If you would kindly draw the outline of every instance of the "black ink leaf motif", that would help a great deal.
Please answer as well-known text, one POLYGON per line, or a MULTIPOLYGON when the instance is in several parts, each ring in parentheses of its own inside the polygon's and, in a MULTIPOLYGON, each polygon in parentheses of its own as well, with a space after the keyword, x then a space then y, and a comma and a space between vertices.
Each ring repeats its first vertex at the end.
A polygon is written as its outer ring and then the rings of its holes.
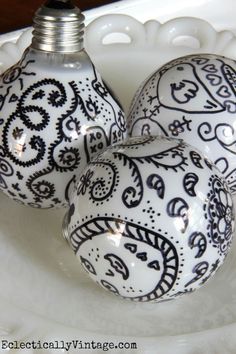
POLYGON ((182 233, 185 233, 186 230, 189 222, 189 217, 188 215, 189 207, 187 203, 184 199, 178 197, 173 199, 168 203, 167 208, 167 212, 170 217, 178 218, 179 221, 177 225, 182 233))
POLYGON ((195 151, 191 151, 190 153, 190 157, 193 164, 198 168, 202 169, 203 167, 201 163, 202 159, 202 157, 195 151))
POLYGON ((137 251, 137 245, 135 244, 129 243, 127 243, 123 246, 132 253, 135 254, 137 251))
MULTIPOLYGON (((53 198, 52 201, 55 205, 62 203, 62 201, 61 200, 57 198, 53 198)), ((66 206, 67 206, 67 205, 66 204, 66 206)))
POLYGON ((18 170, 16 174, 16 175, 19 180, 22 180, 24 177, 18 170))
POLYGON ((15 185, 13 182, 12 187, 13 189, 17 191, 20 191, 19 183, 15 183, 15 185))
POLYGON ((221 84, 222 82, 222 77, 218 75, 214 74, 207 74, 206 77, 207 81, 208 79, 209 81, 212 86, 217 86, 221 84))
POLYGON ((107 281, 105 280, 101 280, 101 284, 105 289, 110 291, 111 292, 117 295, 119 295, 119 292, 117 288, 113 285, 107 281))
POLYGON ((223 98, 230 98, 231 96, 231 92, 230 92, 228 87, 226 85, 222 85, 217 91, 216 93, 218 93, 216 94, 223 98))
POLYGON ((110 265, 117 273, 121 274, 123 279, 126 280, 129 278, 129 272, 128 268, 122 259, 116 255, 112 254, 106 254, 104 257, 104 259, 108 260, 110 264, 110 265))
POLYGON ((192 284, 199 280, 205 275, 208 270, 209 266, 209 263, 205 261, 203 261, 194 266, 193 270, 192 271, 193 274, 196 274, 196 276, 186 284, 185 283, 185 287, 187 287, 192 284))
POLYGON ((18 96, 15 95, 17 94, 12 94, 9 100, 9 103, 12 103, 18 101, 18 96))
POLYGON ((198 248, 198 251, 195 257, 196 258, 200 258, 205 253, 207 246, 207 242, 206 238, 203 233, 199 232, 194 232, 189 238, 188 244, 191 249, 196 248, 198 248))
POLYGON ((32 100, 43 99, 41 98, 45 97, 45 93, 41 88, 40 90, 35 92, 32 97, 32 100))
POLYGON ((4 122, 4 119, 0 118, 0 124, 1 126, 4 122))
POLYGON ((143 262, 147 261, 147 253, 145 252, 140 252, 142 253, 137 253, 136 257, 142 261, 145 261, 143 262))
POLYGON ((194 197, 196 196, 195 187, 197 184, 199 180, 199 177, 194 173, 188 173, 184 176, 183 185, 184 183, 184 188, 186 192, 189 196, 194 197))
POLYGON ((165 190, 165 184, 163 179, 160 175, 156 174, 151 174, 147 179, 146 183, 149 188, 152 189, 156 190, 158 196, 162 199, 164 198, 165 190))
POLYGON ((209 64, 205 65, 202 69, 203 71, 211 73, 217 73, 218 71, 215 65, 213 64, 209 64))
POLYGON ((3 75, 3 83, 6 84, 12 83, 20 77, 22 71, 20 67, 16 65, 6 71, 3 75))
POLYGON ((218 268, 220 264, 220 259, 217 259, 211 266, 210 272, 211 274, 215 273, 218 268))
POLYGON ((206 277, 202 278, 201 282, 200 284, 202 285, 206 283, 217 270, 220 265, 220 259, 217 259, 212 265, 211 263, 211 268, 208 275, 206 277))
POLYGON ((151 262, 148 264, 148 267, 157 271, 160 271, 161 268, 160 267, 159 261, 155 260, 151 262))
POLYGON ((87 272, 92 274, 95 275, 96 275, 96 272, 94 267, 91 262, 87 259, 81 256, 80 255, 80 259, 81 263, 87 272))
POLYGON ((109 269, 105 274, 108 276, 114 277, 115 275, 112 270, 109 269))
POLYGON ((126 188, 125 189, 122 194, 122 200, 124 204, 127 208, 133 208, 139 205, 142 199, 143 195, 143 183, 140 172, 133 158, 131 158, 126 155, 122 153, 117 152, 113 152, 113 156, 123 162, 123 166, 128 168, 129 172, 128 172, 131 177, 132 181, 132 184, 126 188))

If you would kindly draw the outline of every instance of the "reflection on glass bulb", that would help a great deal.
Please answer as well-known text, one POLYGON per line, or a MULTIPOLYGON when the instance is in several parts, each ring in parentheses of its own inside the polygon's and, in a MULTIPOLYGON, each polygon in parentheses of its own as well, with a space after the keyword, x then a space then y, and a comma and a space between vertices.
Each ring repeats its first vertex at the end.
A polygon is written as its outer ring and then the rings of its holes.
POLYGON ((8 195, 24 204, 39 208, 67 207, 69 198, 69 191, 77 176, 83 170, 90 159, 115 142, 123 140, 126 136, 126 126, 123 112, 117 101, 109 91, 84 49, 83 42, 84 17, 75 5, 61 9, 55 8, 57 2, 50 1, 50 6, 43 5, 35 14, 32 44, 24 53, 21 59, 17 64, 6 71, 0 78, 0 98, 8 95, 10 99, 6 105, 3 101, 1 108, 1 117, 3 121, 1 125, 0 144, 1 157, 9 170, 6 174, 3 170, 3 181, 0 185, 0 189, 8 195), (17 180, 17 196, 15 190, 10 190, 17 180))
POLYGON ((108 237, 108 240, 114 245, 112 246, 119 247, 120 245, 121 239, 124 232, 126 226, 125 223, 119 223, 118 228, 115 230, 108 230, 110 231, 107 237, 108 237))

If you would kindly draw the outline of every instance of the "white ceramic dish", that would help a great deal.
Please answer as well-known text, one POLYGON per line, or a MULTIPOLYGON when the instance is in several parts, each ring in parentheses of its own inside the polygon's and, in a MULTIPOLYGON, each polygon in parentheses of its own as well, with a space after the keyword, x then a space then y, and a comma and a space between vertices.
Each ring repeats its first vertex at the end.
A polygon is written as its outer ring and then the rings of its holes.
MULTIPOLYGON (((208 284, 197 292, 174 302, 159 304, 137 304, 123 301, 101 290, 78 267, 77 261, 61 236, 61 222, 64 211, 39 211, 18 205, 0 194, 0 276, 1 280, 0 293, 0 340, 36 341, 71 340, 137 342, 138 351, 116 350, 115 353, 162 354, 235 354, 236 340, 235 336, 236 324, 236 248, 235 242, 225 265, 208 284)), ((234 15, 236 5, 233 0, 206 0, 189 2, 184 0, 179 1, 169 0, 164 3, 158 0, 123 1, 87 13, 88 23, 97 16, 107 13, 124 13, 137 19, 124 16, 115 17, 110 15, 99 19, 88 27, 86 38, 86 46, 98 68, 116 92, 127 109, 134 92, 140 82, 151 72, 164 62, 174 57, 194 52, 215 52, 234 57, 236 52, 235 38, 230 32, 217 33, 224 29, 236 31, 234 15), (178 16, 194 16, 210 21, 214 27, 198 20, 175 20, 161 26, 158 22, 149 22, 144 25, 136 20, 145 21, 154 17, 162 22, 178 16), (173 46, 173 39, 169 34, 177 32, 181 43, 185 42, 185 46, 173 46), (111 32, 113 37, 106 37, 105 44, 100 41, 111 32), (188 39, 194 35, 197 39, 188 39), (132 39, 127 41, 127 35, 132 39)), ((0 51, 1 70, 12 64, 21 54, 24 48, 31 39, 28 31, 16 45, 6 43, 0 51)), ((22 31, 2 36, 1 43, 16 40, 22 31)), ((44 353, 56 353, 52 349, 44 353)), ((100 354, 99 349, 90 352, 100 354)))

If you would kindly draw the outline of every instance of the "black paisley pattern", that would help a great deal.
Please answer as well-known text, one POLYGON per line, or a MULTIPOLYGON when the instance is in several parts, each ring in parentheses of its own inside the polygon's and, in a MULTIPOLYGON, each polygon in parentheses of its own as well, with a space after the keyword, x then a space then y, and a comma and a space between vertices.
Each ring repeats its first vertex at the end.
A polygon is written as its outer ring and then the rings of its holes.
POLYGON ((123 111, 106 86, 92 64, 87 72, 78 73, 78 77, 69 73, 64 81, 61 75, 52 77, 43 77, 43 72, 39 69, 32 53, 29 49, 24 55, 21 61, 3 74, 0 81, 0 107, 1 117, 0 156, 1 160, 0 171, 0 188, 11 197, 27 205, 46 208, 63 206, 67 204, 66 189, 75 174, 81 171, 92 157, 101 152, 109 145, 123 140, 126 134, 126 125, 123 111), (10 190, 16 179, 18 183, 18 190, 10 190), (19 172, 22 177, 18 181, 19 172))
MULTIPOLYGON (((230 248, 234 226, 233 204, 228 187, 219 171, 200 153, 180 140, 150 136, 129 138, 121 143, 111 146, 103 153, 91 160, 78 181, 69 213, 68 240, 72 248, 80 260, 86 259, 86 263, 93 272, 89 271, 90 277, 104 288, 122 297, 137 301, 166 301, 186 293, 190 293, 203 284, 214 274, 223 261, 230 248)), ((80 262, 85 267, 84 261, 80 262)))

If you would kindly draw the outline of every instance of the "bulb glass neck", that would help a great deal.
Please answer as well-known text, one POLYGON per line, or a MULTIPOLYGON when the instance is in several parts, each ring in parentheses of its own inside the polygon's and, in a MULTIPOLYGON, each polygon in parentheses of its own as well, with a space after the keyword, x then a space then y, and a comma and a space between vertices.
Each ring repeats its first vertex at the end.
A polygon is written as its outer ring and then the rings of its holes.
POLYGON ((48 0, 44 5, 37 10, 34 17, 34 24, 33 37, 31 47, 35 49, 48 52, 69 53, 78 52, 84 48, 83 40, 84 34, 84 16, 78 7, 74 6, 70 0, 48 0))

